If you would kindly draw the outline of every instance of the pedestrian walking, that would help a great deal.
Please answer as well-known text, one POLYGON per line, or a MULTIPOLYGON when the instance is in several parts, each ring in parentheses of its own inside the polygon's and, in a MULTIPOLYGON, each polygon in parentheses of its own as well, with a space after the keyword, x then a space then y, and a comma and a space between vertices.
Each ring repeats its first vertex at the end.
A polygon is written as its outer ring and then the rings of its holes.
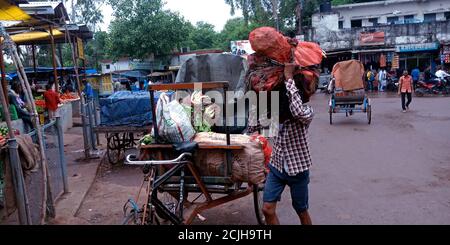
POLYGON ((412 92, 413 90, 412 77, 409 75, 407 70, 405 70, 402 77, 400 78, 399 83, 399 87, 398 94, 401 95, 401 100, 403 112, 405 112, 410 109, 409 108, 410 103, 411 105, 412 99, 412 92), (406 105, 405 103, 406 97, 407 99, 406 105))

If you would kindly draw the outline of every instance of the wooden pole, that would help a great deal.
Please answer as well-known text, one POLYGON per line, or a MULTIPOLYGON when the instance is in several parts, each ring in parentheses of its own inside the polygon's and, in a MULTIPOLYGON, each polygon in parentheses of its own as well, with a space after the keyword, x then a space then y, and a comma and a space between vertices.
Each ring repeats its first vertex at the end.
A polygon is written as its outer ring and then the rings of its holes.
POLYGON ((1 78, 2 86, 4 97, 6 102, 7 108, 9 108, 8 93, 8 83, 6 80, 6 72, 4 64, 3 53, 3 46, 1 42, 0 43, 0 60, 1 78))
POLYGON ((52 56, 52 61, 54 73, 55 89, 56 92, 59 93, 59 82, 57 70, 56 65, 56 50, 54 40, 53 31, 52 26, 49 26, 50 33, 51 39, 50 37, 51 42, 52 56))

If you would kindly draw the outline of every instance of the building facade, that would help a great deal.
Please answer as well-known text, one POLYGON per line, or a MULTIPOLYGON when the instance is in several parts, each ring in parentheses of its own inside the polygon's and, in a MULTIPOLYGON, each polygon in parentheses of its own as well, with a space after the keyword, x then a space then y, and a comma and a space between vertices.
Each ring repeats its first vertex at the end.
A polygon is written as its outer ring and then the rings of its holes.
POLYGON ((314 14, 312 20, 312 27, 308 32, 307 38, 320 44, 323 49, 328 53, 329 58, 325 60, 324 67, 330 70, 336 62, 353 58, 358 59, 368 68, 377 69, 381 67, 389 69, 411 70, 417 67, 422 70, 429 69, 434 72, 437 65, 450 65, 450 0, 391 0, 383 1, 335 6, 319 13, 314 14))

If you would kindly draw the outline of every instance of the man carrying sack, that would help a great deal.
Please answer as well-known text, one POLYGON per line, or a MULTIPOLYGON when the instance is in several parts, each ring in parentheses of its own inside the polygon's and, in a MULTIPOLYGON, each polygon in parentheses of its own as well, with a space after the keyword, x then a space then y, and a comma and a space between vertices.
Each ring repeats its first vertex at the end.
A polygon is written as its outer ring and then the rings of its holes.
POLYGON ((311 166, 311 160, 307 138, 308 128, 313 118, 313 111, 311 107, 303 104, 299 90, 296 86, 293 75, 297 65, 289 63, 285 65, 284 72, 286 81, 285 84, 289 101, 289 107, 292 117, 283 122, 280 126, 278 134, 274 141, 272 159, 269 166, 270 171, 265 184, 263 200, 264 201, 263 210, 267 224, 274 225, 278 225, 279 221, 276 212, 276 208, 277 202, 281 200, 281 196, 286 185, 290 186, 292 204, 300 219, 301 225, 311 225, 312 223, 308 210, 308 196, 309 170, 311 166))
MULTIPOLYGON (((305 42, 296 42, 285 37, 272 28, 263 27, 255 30, 250 34, 250 41, 256 53, 249 57, 248 83, 253 91, 280 91, 280 109, 278 134, 273 139, 273 148, 269 170, 264 189, 263 204, 263 212, 268 225, 280 225, 276 212, 277 205, 287 184, 290 188, 293 207, 298 215, 302 225, 311 225, 312 223, 308 210, 309 206, 308 199, 309 170, 312 166, 307 136, 309 126, 313 118, 314 113, 312 108, 306 104, 315 91, 317 82, 317 76, 313 66, 321 63, 323 52, 317 44, 305 42)), ((250 116, 248 130, 250 134, 260 127, 259 122, 250 116)))

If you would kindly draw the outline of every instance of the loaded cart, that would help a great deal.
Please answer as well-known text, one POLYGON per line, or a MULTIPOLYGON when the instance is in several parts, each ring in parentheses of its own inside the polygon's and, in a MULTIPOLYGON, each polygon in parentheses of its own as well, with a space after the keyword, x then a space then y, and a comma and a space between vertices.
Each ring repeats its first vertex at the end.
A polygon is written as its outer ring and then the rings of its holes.
POLYGON ((350 60, 337 63, 333 68, 332 75, 332 79, 330 83, 329 90, 331 97, 329 101, 329 116, 330 124, 333 124, 333 114, 338 113, 345 113, 347 117, 351 116, 356 112, 366 113, 368 122, 368 124, 371 124, 372 109, 371 102, 365 92, 363 79, 364 73, 364 67, 358 60, 350 60))
MULTIPOLYGON (((125 217, 124 224, 136 224, 145 225, 160 224, 167 222, 177 225, 184 224, 191 224, 197 217, 202 219, 201 212, 216 207, 222 204, 253 194, 253 202, 256 216, 255 223, 263 224, 262 205, 262 193, 265 176, 264 169, 262 172, 264 180, 257 184, 234 179, 236 155, 243 151, 248 145, 236 143, 236 139, 243 135, 231 135, 226 123, 226 106, 223 106, 223 121, 226 134, 202 133, 204 135, 216 135, 218 140, 214 143, 198 140, 190 142, 174 144, 167 144, 161 143, 158 127, 159 123, 154 116, 153 121, 155 143, 140 146, 139 156, 129 155, 125 164, 143 166, 144 180, 142 185, 146 190, 144 197, 138 195, 137 199, 129 199, 124 207, 125 217), (221 164, 216 166, 215 173, 210 175, 213 171, 203 169, 200 163, 204 158, 212 159, 212 154, 216 154, 216 158, 221 160, 221 164), (144 205, 138 205, 141 200, 144 205), (223 135, 222 139, 218 135, 223 135)), ((151 104, 155 105, 153 92, 164 90, 193 90, 201 86, 202 90, 208 90, 215 89, 223 91, 224 101, 227 102, 226 93, 228 86, 228 82, 209 82, 202 83, 158 84, 149 86, 151 97, 151 104)), ((156 115, 155 107, 152 114, 156 115)), ((261 162, 263 169, 265 164, 261 162)))
POLYGON ((107 156, 110 164, 117 164, 123 162, 125 159, 125 151, 136 147, 140 138, 151 131, 151 120, 152 116, 151 107, 149 101, 149 92, 141 92, 119 91, 108 97, 100 99, 100 123, 93 128, 94 132, 98 134, 101 133, 105 134, 107 141, 107 156))

